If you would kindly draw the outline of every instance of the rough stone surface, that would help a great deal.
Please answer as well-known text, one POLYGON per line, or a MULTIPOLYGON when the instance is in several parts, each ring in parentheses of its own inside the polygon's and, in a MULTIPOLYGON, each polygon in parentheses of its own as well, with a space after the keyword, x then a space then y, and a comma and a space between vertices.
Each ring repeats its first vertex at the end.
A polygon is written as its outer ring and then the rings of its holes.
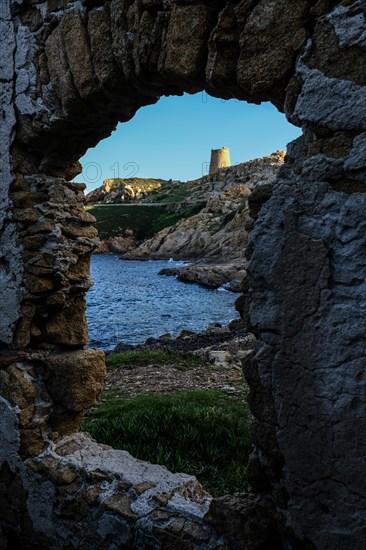
POLYGON ((29 538, 22 543, 24 548, 54 548, 58 550, 68 547, 94 548, 100 550, 107 548, 163 548, 167 538, 175 545, 183 544, 192 550, 197 543, 207 550, 212 548, 229 549, 228 541, 202 520, 212 499, 203 490, 194 477, 183 474, 172 474, 163 467, 136 460, 124 451, 116 451, 108 447, 99 445, 83 433, 61 439, 56 443, 51 443, 45 452, 22 463, 17 457, 18 441, 16 437, 16 412, 8 406, 5 400, 1 399, 1 439, 0 486, 2 490, 2 525, 4 548, 13 547, 14 541, 22 540, 22 530, 27 530, 29 538), (3 507, 3 498, 6 498, 6 513, 3 507))
MULTIPOLYGON (((259 525, 269 529, 280 548, 345 549, 364 550, 366 497, 364 469, 365 442, 365 282, 366 278, 365 175, 366 86, 365 5, 362 0, 319 1, 251 0, 228 2, 150 0, 83 2, 56 0, 29 2, 6 0, 0 6, 1 59, 0 192, 0 449, 0 539, 2 547, 47 548, 246 548, 259 525), (214 531, 202 517, 209 502, 192 479, 167 473, 100 446, 81 435, 61 436, 77 429, 90 392, 95 397, 102 373, 101 358, 79 360, 87 339, 84 295, 90 286, 89 259, 96 237, 90 217, 83 210, 83 188, 69 181, 81 170, 77 161, 86 150, 111 133, 118 121, 128 121, 141 106, 155 103, 160 96, 205 90, 219 97, 272 102, 303 130, 302 137, 289 145, 286 163, 271 191, 252 199, 255 222, 247 255, 250 259, 243 309, 258 339, 258 353, 242 359, 250 387, 254 449, 248 468, 254 493, 248 509, 235 497, 212 504, 214 531), (68 353, 67 365, 57 359, 51 368, 65 372, 64 410, 59 409, 60 397, 55 381, 51 382, 49 358, 68 353), (154 499, 149 488, 139 496, 131 487, 151 481, 158 484, 154 499), (71 385, 87 380, 82 390, 71 385)), ((261 550, 272 547, 264 539, 261 550)))
POLYGON ((51 354, 47 357, 46 364, 47 375, 45 381, 46 388, 54 404, 52 423, 52 427, 63 434, 72 433, 75 429, 74 419, 76 423, 76 429, 79 428, 81 418, 80 413, 96 404, 98 398, 102 390, 105 374, 104 353, 89 349, 59 354, 51 354))
POLYGON ((267 501, 258 499, 249 494, 236 494, 219 498, 213 501, 208 512, 205 517, 206 521, 219 527, 220 531, 228 535, 230 539, 234 541, 233 548, 244 548, 247 550, 257 550, 265 548, 276 550, 282 548, 280 533, 274 535, 275 514, 271 501, 267 501))
POLYGON ((176 276, 180 281, 190 283, 196 283, 203 286, 216 289, 220 287, 235 292, 240 292, 242 289, 242 282, 246 275, 243 263, 230 262, 222 264, 192 264, 186 267, 170 268, 164 268, 159 273, 160 275, 171 276, 176 276))
POLYGON ((0 107, 2 114, 2 121, 0 127, 0 175, 1 181, 0 196, 0 293, 2 297, 0 304, 0 343, 10 344, 13 336, 14 325, 19 318, 20 310, 20 302, 22 291, 22 275, 23 271, 21 259, 21 247, 17 241, 17 232, 15 224, 11 222, 9 190, 13 179, 10 156, 10 147, 12 142, 16 120, 15 115, 15 106, 13 101, 14 87, 14 53, 16 46, 15 26, 11 20, 10 9, 10 0, 4 0, 1 5, 0 16, 0 32, 2 40, 2 58, 0 62, 0 79, 1 83, 0 98, 0 107))

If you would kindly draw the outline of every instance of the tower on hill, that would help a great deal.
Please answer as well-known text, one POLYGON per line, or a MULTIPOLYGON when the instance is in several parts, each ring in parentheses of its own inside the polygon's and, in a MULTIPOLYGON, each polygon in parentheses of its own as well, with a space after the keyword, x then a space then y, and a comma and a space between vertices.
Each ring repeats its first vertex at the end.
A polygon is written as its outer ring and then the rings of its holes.
POLYGON ((230 153, 230 149, 227 147, 223 147, 220 149, 212 149, 211 154, 211 159, 209 173, 210 175, 216 173, 219 169, 231 166, 230 153))

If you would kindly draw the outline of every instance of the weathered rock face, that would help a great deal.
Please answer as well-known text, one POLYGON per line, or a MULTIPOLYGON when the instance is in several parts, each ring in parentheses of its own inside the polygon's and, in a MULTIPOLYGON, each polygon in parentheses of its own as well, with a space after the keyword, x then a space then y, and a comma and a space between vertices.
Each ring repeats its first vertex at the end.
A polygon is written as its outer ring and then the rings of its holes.
POLYGON ((247 210, 237 212, 234 218, 223 227, 220 227, 222 217, 216 216, 206 208, 198 214, 186 219, 181 220, 176 226, 166 228, 160 231, 153 237, 144 242, 138 247, 124 256, 129 259, 167 259, 171 258, 184 260, 203 259, 217 261, 226 261, 244 258, 245 246, 248 237, 243 228, 249 217, 247 210))
POLYGON ((108 179, 104 181, 102 186, 87 194, 86 199, 87 204, 97 203, 101 202, 106 203, 120 203, 132 201, 137 201, 142 199, 153 191, 160 188, 164 180, 145 179, 139 178, 129 178, 125 179, 119 178, 114 179, 108 179))
MULTIPOLYGON (((0 7, 1 58, 0 195, 0 385, 0 415, 1 544, 26 548, 105 547, 113 542, 124 548, 219 547, 227 544, 202 521, 202 507, 188 533, 165 516, 152 516, 152 508, 134 509, 119 484, 121 475, 101 458, 96 459, 99 480, 108 476, 108 502, 102 507, 107 495, 88 483, 92 457, 101 457, 101 448, 76 435, 78 449, 65 450, 68 434, 78 428, 83 408, 91 405, 100 388, 104 368, 100 354, 82 349, 87 340, 84 295, 90 285, 88 264, 95 237, 92 220, 82 209, 82 188, 69 182, 80 169, 77 161, 86 149, 111 133, 117 122, 129 120, 140 106, 155 103, 161 95, 204 90, 219 97, 272 102, 303 130, 303 136, 289 146, 286 167, 276 182, 271 196, 257 197, 256 222, 251 238, 248 300, 251 323, 259 340, 259 352, 243 365, 250 384, 255 449, 249 466, 252 485, 257 496, 241 506, 222 500, 221 507, 238 509, 230 526, 227 513, 217 526, 242 548, 266 547, 272 539, 284 548, 363 549, 366 533, 364 348, 366 328, 365 297, 366 56, 365 7, 363 0, 303 0, 290 3, 286 0, 245 0, 232 2, 120 0, 93 2, 53 1, 30 3, 5 0, 0 7), (258 525, 263 525, 268 537, 256 543, 258 525), (85 488, 85 502, 77 501, 85 488), (268 198, 260 213, 257 206, 268 198), (139 529, 131 531, 134 520, 139 529)), ((181 478, 171 482, 182 490, 172 504, 183 526, 195 498, 184 492, 181 478)), ((217 516, 220 503, 216 503, 210 521, 217 516)))
POLYGON ((131 230, 127 230, 123 236, 111 237, 107 240, 100 240, 94 253, 106 253, 110 252, 118 254, 124 254, 136 248, 137 244, 133 233, 131 230))
POLYGON ((180 281, 190 283, 196 283, 211 288, 216 289, 224 286, 226 290, 231 290, 239 293, 242 289, 242 281, 247 275, 242 262, 230 262, 222 264, 192 264, 185 266, 174 268, 164 268, 159 273, 160 275, 171 276, 176 276, 180 281))

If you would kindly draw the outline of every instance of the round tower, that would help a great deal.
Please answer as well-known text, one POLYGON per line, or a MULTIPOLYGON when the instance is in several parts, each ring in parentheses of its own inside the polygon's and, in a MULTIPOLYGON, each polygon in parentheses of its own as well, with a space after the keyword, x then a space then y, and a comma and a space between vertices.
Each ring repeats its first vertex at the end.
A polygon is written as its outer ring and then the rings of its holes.
POLYGON ((223 147, 220 149, 212 149, 211 154, 211 159, 209 173, 210 175, 216 173, 219 169, 231 166, 230 153, 230 149, 227 147, 223 147))

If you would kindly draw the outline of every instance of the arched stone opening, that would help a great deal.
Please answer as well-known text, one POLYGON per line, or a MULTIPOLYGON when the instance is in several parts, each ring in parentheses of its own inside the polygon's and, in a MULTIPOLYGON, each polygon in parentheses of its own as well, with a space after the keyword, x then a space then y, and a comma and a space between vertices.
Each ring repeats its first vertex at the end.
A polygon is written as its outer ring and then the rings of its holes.
MULTIPOLYGON (((178 540, 187 548, 199 539, 202 549, 230 543, 219 538, 223 532, 245 548, 283 547, 316 548, 363 548, 365 497, 363 473, 365 384, 363 375, 364 337, 364 204, 363 184, 365 172, 365 9, 361 1, 296 1, 289 10, 285 0, 263 0, 259 2, 178 2, 114 0, 106 3, 47 2, 33 5, 5 3, 0 15, 6 55, 1 68, 3 121, 1 129, 1 290, 5 297, 1 305, 1 483, 13 489, 7 497, 13 514, 4 521, 4 532, 19 534, 25 547, 83 547, 103 548, 118 536, 120 545, 135 544, 136 548, 168 547, 178 540), (217 530, 203 536, 171 533, 170 517, 152 519, 152 509, 130 510, 130 501, 120 495, 112 501, 99 500, 100 481, 123 483, 123 473, 115 467, 113 453, 103 452, 83 439, 61 437, 77 430, 83 410, 93 403, 103 379, 103 356, 85 349, 84 294, 88 286, 88 260, 93 244, 92 222, 83 212, 80 189, 69 181, 77 173, 80 154, 111 131, 117 120, 128 120, 140 106, 155 102, 160 95, 205 90, 217 96, 275 103, 293 122, 304 127, 304 136, 289 147, 286 167, 254 227, 249 288, 250 319, 262 344, 257 355, 244 365, 251 389, 255 451, 250 465, 254 493, 249 506, 234 505, 235 522, 228 518, 229 503, 214 503, 211 513, 217 530), (83 493, 76 510, 72 505, 76 492, 83 493)), ((166 491, 159 486, 159 495, 175 489, 176 480, 168 479, 166 491)), ((194 485, 179 481, 194 494, 194 485)), ((174 494, 176 508, 183 492, 174 494)), ((197 503, 205 497, 196 494, 191 499, 197 503)))
MULTIPOLYGON (((233 288, 238 291, 246 262, 245 255, 248 234, 244 227, 248 222, 248 200, 234 194, 242 187, 247 194, 254 186, 272 182, 283 163, 284 151, 288 142, 299 135, 300 130, 287 122, 285 116, 271 104, 253 105, 237 100, 224 100, 201 93, 160 98, 156 104, 140 109, 131 121, 119 124, 110 137, 103 140, 80 159, 83 169, 75 179, 86 184, 86 210, 96 216, 100 242, 93 258, 91 272, 95 284, 87 296, 88 305, 89 335, 93 347, 111 350, 118 344, 141 344, 149 337, 157 338, 165 332, 177 337, 182 330, 204 331, 212 322, 227 323, 239 316, 235 309, 235 294, 222 292, 230 287, 230 278, 240 269, 233 288), (183 268, 179 265, 158 263, 139 266, 130 260, 166 260, 218 264, 213 276, 198 272, 199 279, 213 288, 221 287, 218 292, 191 285, 172 288, 174 278, 155 277, 161 269, 183 268), (234 168, 209 175, 210 143, 230 143, 234 168), (163 278, 171 290, 171 303, 151 303, 158 286, 164 289, 163 278), (153 235, 158 229, 155 220, 163 212, 180 219, 176 233, 171 221, 163 222, 164 234, 153 235), (159 185, 156 179, 162 180, 163 188, 149 197, 143 190, 148 181, 159 185), (127 253, 128 262, 98 257, 98 253, 109 251, 121 255, 127 253), (231 207, 230 222, 239 205, 246 210, 237 214, 234 224, 224 230, 227 211, 231 207), (185 313, 185 299, 196 292, 202 311, 196 309, 194 301, 185 313), (136 265, 137 277, 149 268, 154 279, 135 280, 132 268, 136 265), (136 309, 130 314, 131 286, 135 288, 137 300, 136 309), (128 189, 124 192, 123 187, 131 184, 142 188, 137 197, 128 189), (220 198, 211 205, 206 201, 213 191, 220 198), (165 196, 163 189, 166 183, 173 186, 171 196, 165 196), (194 217, 186 219, 185 209, 191 209, 194 201, 194 217), (104 308, 99 317, 95 313, 103 303, 111 309, 104 308), (134 336, 125 327, 132 328, 133 319, 137 329, 134 336), (113 178, 138 178, 131 181, 114 181, 113 178), (165 318, 160 317, 163 307, 167 308, 165 318), (225 309, 221 317, 219 302, 225 309), (281 148, 281 153, 266 155, 281 148), (126 231, 134 235, 124 239, 126 231), (123 272, 131 273, 129 279, 123 272)), ((184 276, 193 278, 195 272, 183 269, 184 276)))

